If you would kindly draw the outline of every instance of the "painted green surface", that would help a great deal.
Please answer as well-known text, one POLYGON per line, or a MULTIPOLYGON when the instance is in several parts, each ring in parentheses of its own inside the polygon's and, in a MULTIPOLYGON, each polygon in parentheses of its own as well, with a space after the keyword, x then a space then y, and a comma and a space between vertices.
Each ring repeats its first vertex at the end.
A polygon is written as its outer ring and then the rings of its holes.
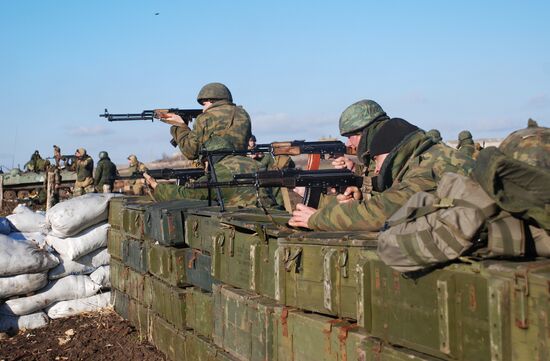
POLYGON ((150 245, 149 250, 148 265, 150 273, 171 285, 178 287, 183 287, 187 285, 186 278, 185 250, 171 247, 167 247, 159 245, 150 245))
POLYGON ((195 332, 209 339, 212 339, 213 329, 214 325, 213 312, 214 301, 212 293, 203 291, 195 287, 191 287, 186 289, 188 291, 186 294, 186 320, 187 326, 195 332))
POLYGON ((362 343, 360 347, 361 359, 363 361, 439 361, 440 359, 397 346, 386 344, 375 338, 368 337, 362 343))
POLYGON ((375 239, 371 233, 327 232, 317 232, 313 233, 298 233, 286 238, 278 238, 278 248, 275 255, 275 299, 281 304, 319 313, 352 319, 357 319, 357 265, 362 262, 362 250, 365 249, 372 253, 377 249, 375 239))
POLYGON ((108 231, 108 238, 107 245, 108 251, 111 257, 121 261, 123 257, 122 249, 123 245, 124 234, 120 229, 110 228, 108 231))
POLYGON ((128 237, 124 237, 122 245, 122 259, 125 265, 129 266, 134 270, 141 273, 146 273, 148 270, 148 250, 149 246, 147 242, 130 238, 128 237))

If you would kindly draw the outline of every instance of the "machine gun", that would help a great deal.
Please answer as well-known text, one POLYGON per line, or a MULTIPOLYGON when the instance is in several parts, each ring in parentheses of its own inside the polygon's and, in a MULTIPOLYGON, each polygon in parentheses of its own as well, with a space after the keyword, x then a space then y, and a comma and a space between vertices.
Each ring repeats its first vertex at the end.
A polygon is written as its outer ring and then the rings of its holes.
POLYGON ((332 157, 345 154, 349 154, 349 150, 343 142, 339 141, 316 141, 294 140, 295 141, 276 142, 265 144, 258 144, 253 148, 245 150, 228 150, 212 151, 202 150, 200 155, 243 155, 263 152, 264 153, 270 153, 274 156, 281 155, 287 155, 294 156, 302 154, 318 154, 324 156, 328 156, 332 157))
POLYGON ((101 117, 105 117, 109 122, 118 121, 125 121, 148 120, 152 121, 155 119, 161 120, 166 117, 166 113, 174 113, 180 116, 184 121, 187 124, 195 118, 202 113, 202 109, 186 109, 172 108, 168 109, 163 109, 145 110, 140 113, 116 114, 110 114, 106 108, 104 113, 99 115, 101 117))
POLYGON ((308 206, 317 208, 320 200, 321 194, 326 194, 329 188, 336 188, 338 192, 343 192, 347 187, 352 186, 361 187, 363 183, 363 178, 346 169, 340 170, 335 169, 321 170, 303 170, 290 168, 288 169, 261 171, 255 173, 237 174, 233 176, 233 180, 227 181, 188 182, 185 186, 191 189, 219 187, 253 187, 257 188, 268 187, 285 187, 289 188, 300 187, 305 187, 306 191, 304 195, 303 203, 308 206))
POLYGON ((122 180, 130 180, 143 178, 143 174, 146 173, 156 179, 164 179, 166 180, 175 179, 177 185, 185 184, 185 183, 191 181, 189 180, 196 179, 202 177, 205 173, 202 168, 181 168, 177 169, 171 168, 163 168, 159 169, 148 170, 144 172, 135 172, 127 176, 117 176, 116 180, 117 179, 122 180))

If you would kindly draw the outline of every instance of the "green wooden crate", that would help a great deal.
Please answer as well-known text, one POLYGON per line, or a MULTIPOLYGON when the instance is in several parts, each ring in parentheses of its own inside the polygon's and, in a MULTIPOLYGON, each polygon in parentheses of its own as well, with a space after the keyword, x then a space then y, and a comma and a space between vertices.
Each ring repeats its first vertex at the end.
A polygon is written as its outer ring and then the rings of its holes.
POLYGON ((284 307, 275 307, 273 315, 274 335, 273 343, 274 351, 272 360, 281 361, 321 361, 362 360, 361 344, 367 337, 366 332, 357 326, 346 321, 313 313, 309 313, 284 307))
POLYGON ((126 281, 127 277, 126 272, 126 268, 122 262, 115 259, 110 259, 110 280, 112 288, 116 289, 120 291, 125 292, 126 288, 126 281))
POLYGON ((185 302, 186 306, 186 325, 195 332, 209 339, 212 339, 213 329, 214 326, 213 311, 214 300, 211 292, 205 292, 196 287, 191 287, 186 289, 187 290, 185 302))
POLYGON ((392 344, 399 345, 446 360, 500 360, 505 361, 518 360, 543 359, 549 355, 548 330, 550 325, 547 320, 550 273, 550 261, 520 262, 488 261, 452 264, 415 279, 408 279, 388 267, 375 256, 368 255, 364 270, 363 291, 366 311, 371 317, 364 317, 364 325, 374 336, 392 344))
POLYGON ((189 332, 187 333, 186 346, 186 360, 201 361, 237 361, 238 359, 233 357, 221 349, 217 347, 207 339, 200 335, 189 332))
POLYGON ((130 322, 136 329, 139 333, 140 340, 148 340, 149 331, 149 327, 151 322, 151 318, 153 314, 151 310, 141 303, 130 298, 128 300, 128 319, 130 322))
POLYGON ((146 286, 146 299, 150 305, 151 309, 172 325, 179 330, 183 330, 187 329, 186 324, 186 296, 187 290, 170 286, 170 285, 155 277, 149 277, 146 286))
POLYGON ((244 290, 223 285, 213 285, 214 307, 214 332, 213 337, 214 343, 238 359, 256 361, 273 359, 273 315, 276 304, 274 300, 251 293, 244 290))
POLYGON ((108 222, 113 229, 123 230, 123 209, 129 204, 137 204, 149 201, 149 197, 129 196, 125 196, 121 197, 116 197, 112 198, 109 202, 108 218, 108 222))
POLYGON ((129 303, 130 299, 128 295, 121 291, 117 289, 111 289, 111 303, 115 312, 121 316, 124 319, 129 320, 129 303))
POLYGON ((146 237, 165 246, 185 246, 184 231, 184 221, 185 211, 189 209, 194 209, 208 206, 208 201, 194 200, 175 200, 166 202, 154 203, 148 206, 145 212, 145 216, 144 230, 146 237))
POLYGON ((374 254, 377 246, 375 233, 343 232, 305 232, 278 239, 278 247, 275 257, 275 298, 279 303, 309 311, 351 319, 357 319, 357 265, 363 262, 361 258, 364 252, 370 252, 374 254))
POLYGON ((369 337, 361 344, 361 351, 360 360, 365 361, 441 361, 442 359, 437 358, 408 349, 401 347, 387 344, 376 338, 369 337))
POLYGON ((140 202, 128 202, 123 206, 122 213, 122 227, 125 233, 131 237, 135 239, 146 240, 144 229, 145 229, 145 211, 150 204, 152 204, 152 201, 141 200, 140 202))
POLYGON ((169 360, 178 361, 191 360, 186 357, 187 333, 179 331, 158 315, 153 315, 151 318, 151 322, 149 330, 149 339, 169 360))
POLYGON ((108 251, 111 257, 118 260, 123 260, 123 241, 125 237, 123 231, 118 229, 110 228, 108 231, 108 236, 107 245, 108 251))
POLYGON ((230 210, 220 214, 216 209, 209 209, 195 210, 187 216, 187 225, 186 230, 189 241, 189 245, 210 254, 212 258, 212 274, 215 279, 223 283, 255 292, 273 298, 275 290, 274 281, 274 256, 276 248, 276 239, 283 234, 287 234, 293 231, 284 226, 289 217, 287 213, 276 212, 270 217, 266 216, 262 210, 256 209, 230 210), (210 243, 209 247, 206 243, 210 243))
POLYGON ((137 272, 144 273, 148 272, 148 255, 149 243, 141 240, 134 239, 129 237, 124 237, 122 244, 122 260, 126 266, 128 266, 137 272))
POLYGON ((177 287, 183 287, 188 286, 186 279, 186 273, 185 250, 172 247, 167 247, 154 244, 156 245, 150 245, 148 255, 148 267, 150 273, 171 285, 177 287))

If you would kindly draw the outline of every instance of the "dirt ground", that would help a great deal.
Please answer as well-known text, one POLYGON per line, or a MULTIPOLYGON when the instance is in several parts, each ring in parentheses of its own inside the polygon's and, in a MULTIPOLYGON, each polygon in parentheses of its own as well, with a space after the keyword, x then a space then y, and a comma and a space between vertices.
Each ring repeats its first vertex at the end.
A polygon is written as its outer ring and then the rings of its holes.
POLYGON ((150 344, 145 341, 140 341, 138 332, 126 321, 117 315, 114 311, 109 310, 104 312, 78 316, 62 319, 52 320, 48 326, 39 329, 24 331, 12 337, 3 337, 0 341, 0 361, 31 360, 45 361, 54 360, 77 360, 102 361, 107 360, 124 361, 137 360, 150 361, 165 360, 164 356, 150 344))

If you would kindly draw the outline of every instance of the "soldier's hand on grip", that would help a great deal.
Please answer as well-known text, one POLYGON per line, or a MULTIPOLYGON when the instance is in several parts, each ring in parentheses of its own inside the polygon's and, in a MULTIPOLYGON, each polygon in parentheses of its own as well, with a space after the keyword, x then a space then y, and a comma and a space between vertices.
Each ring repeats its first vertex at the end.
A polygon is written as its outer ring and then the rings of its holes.
POLYGON ((301 204, 297 204, 296 209, 292 213, 292 217, 288 223, 290 226, 308 228, 308 223, 309 219, 317 210, 311 207, 308 207, 300 203, 301 204))
POLYGON ((159 111, 155 111, 155 117, 162 121, 163 122, 171 125, 180 126, 187 124, 182 118, 182 117, 174 113, 170 113, 159 111))
POLYGON ((351 187, 347 187, 343 194, 341 194, 337 196, 337 200, 341 203, 345 203, 349 202, 353 200, 361 200, 362 198, 362 194, 358 187, 352 186, 351 187))

